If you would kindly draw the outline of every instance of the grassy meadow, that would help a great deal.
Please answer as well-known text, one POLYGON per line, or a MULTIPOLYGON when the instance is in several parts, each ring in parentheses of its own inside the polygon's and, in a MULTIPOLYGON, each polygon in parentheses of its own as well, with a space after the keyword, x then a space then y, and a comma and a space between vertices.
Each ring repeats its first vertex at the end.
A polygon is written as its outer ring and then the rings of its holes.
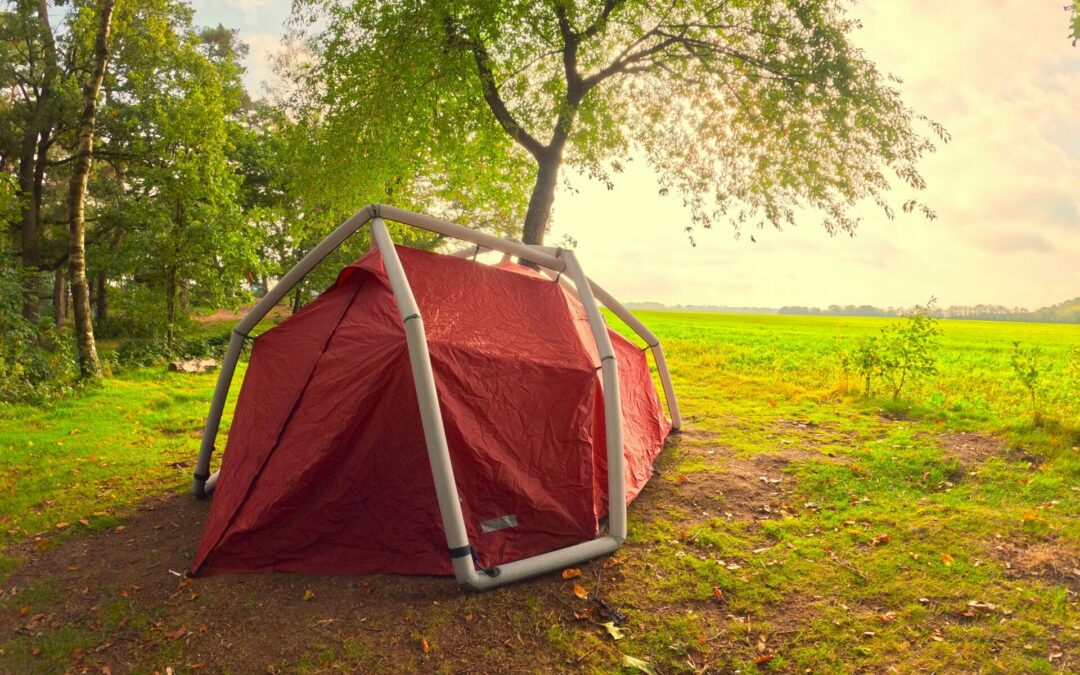
POLYGON ((386 581, 385 613, 367 582, 321 579, 253 582, 310 585, 274 601, 301 617, 310 634, 295 649, 277 645, 243 656, 213 650, 210 635, 252 639, 253 616, 276 614, 262 605, 223 614, 214 596, 237 584, 228 577, 197 579, 184 591, 138 600, 130 584, 113 582, 91 589, 86 611, 66 595, 84 582, 73 562, 62 572, 66 552, 124 529, 141 502, 187 489, 215 377, 145 369, 120 373, 95 388, 48 407, 0 407, 0 532, 5 540, 0 597, 0 671, 189 670, 314 672, 420 670, 456 672, 480 663, 493 670, 711 672, 767 670, 778 672, 1063 672, 1080 670, 1080 396, 1067 372, 1071 348, 1080 345, 1080 327, 1061 325, 942 321, 938 374, 912 383, 900 401, 862 397, 857 375, 844 373, 838 354, 890 322, 882 319, 732 315, 638 311, 664 343, 686 424, 658 461, 659 474, 630 509, 630 540, 614 557, 580 566, 590 600, 577 597, 570 582, 556 574, 482 595, 461 594, 451 579, 386 581), (1040 348, 1042 428, 1034 428, 1029 402, 1009 363, 1013 340, 1040 348), (475 620, 498 637, 478 645, 462 636, 459 624, 475 620), (366 589, 356 605, 335 604, 358 584, 366 589), (604 628, 613 607, 621 638, 604 628), (38 556, 61 561, 51 568, 35 562, 38 556))

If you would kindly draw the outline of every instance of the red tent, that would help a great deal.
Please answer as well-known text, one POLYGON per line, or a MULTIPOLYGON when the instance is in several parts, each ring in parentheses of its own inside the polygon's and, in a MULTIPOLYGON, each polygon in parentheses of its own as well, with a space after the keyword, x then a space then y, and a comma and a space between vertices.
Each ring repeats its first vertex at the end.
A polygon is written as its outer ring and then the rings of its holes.
MULTIPOLYGON (((336 283, 307 308, 256 338, 233 421, 209 519, 190 571, 201 574, 280 570, 324 574, 376 573, 453 574, 425 443, 404 328, 381 254, 375 250, 342 271, 336 283)), ((395 247, 427 330, 427 341, 461 509, 476 562, 485 569, 596 538, 603 525, 608 506, 603 399, 597 350, 581 301, 562 284, 528 268, 508 263, 492 266, 461 258, 395 247)), ((672 426, 664 416, 643 350, 608 329, 617 359, 623 426, 627 502, 633 500, 653 473, 652 464, 672 426)))

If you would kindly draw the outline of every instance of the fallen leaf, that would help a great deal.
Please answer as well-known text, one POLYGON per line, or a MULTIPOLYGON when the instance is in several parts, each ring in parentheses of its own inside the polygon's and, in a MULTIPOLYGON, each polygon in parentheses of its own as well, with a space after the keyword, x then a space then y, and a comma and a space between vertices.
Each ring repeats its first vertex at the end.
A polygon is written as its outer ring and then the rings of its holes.
POLYGON ((871 538, 870 543, 873 546, 877 546, 891 542, 891 536, 887 534, 879 534, 871 538))
POLYGON ((681 484, 685 483, 689 480, 685 474, 678 474, 676 478, 676 483, 681 484))
POLYGON ((69 524, 65 522, 59 522, 55 524, 56 529, 63 529, 68 528, 69 524))
POLYGON ((124 532, 126 530, 126 526, 122 525, 120 525, 116 527, 114 531, 118 533, 124 532))
POLYGON ((997 606, 993 604, 980 601, 972 600, 967 603, 967 606, 972 614, 976 613, 987 614, 992 614, 997 610, 997 606))
POLYGON ((468 621, 473 621, 475 618, 474 614, 470 612, 471 613, 466 614, 465 616, 465 620, 468 621))
POLYGON ((41 653, 41 648, 37 646, 33 646, 31 649, 31 652, 33 656, 39 656, 41 653))
POLYGON ((171 640, 177 640, 185 636, 187 632, 184 626, 181 626, 174 631, 167 631, 164 633, 164 637, 171 640))
POLYGON ((882 623, 890 623, 895 621, 896 617, 895 612, 889 611, 877 616, 878 620, 882 623))
POLYGON ((954 561, 953 557, 947 553, 941 553, 941 559, 942 563, 947 566, 951 566, 954 561))
POLYGON ((575 583, 573 589, 573 594, 579 598, 583 600, 587 600, 589 596, 588 591, 584 587, 579 584, 575 583))
POLYGON ((574 611, 574 618, 578 620, 588 620, 593 616, 594 612, 594 607, 590 606, 578 611, 574 611))
POLYGON ((181 588, 185 587, 193 583, 193 579, 190 577, 186 577, 181 579, 178 587, 181 588))
MULTIPOLYGON (((625 562, 625 558, 621 558, 613 556, 603 561, 602 566, 605 569, 609 569, 612 567, 623 564, 625 562)), ((1080 576, 1080 570, 1073 570, 1078 575, 1076 576, 1080 576)))
POLYGON ((576 568, 567 568, 562 571, 562 578, 566 580, 581 577, 582 573, 580 569, 576 568))
POLYGON ((610 621, 602 624, 614 641, 622 640, 626 635, 626 631, 616 626, 614 622, 610 621))
POLYGON ((424 654, 428 654, 431 650, 431 647, 429 643, 426 638, 421 638, 421 644, 422 650, 424 654))
POLYGON ((712 591, 713 599, 718 603, 722 603, 724 600, 724 595, 722 590, 718 586, 713 586, 712 591))
POLYGON ((755 659, 755 664, 760 665, 764 664, 770 661, 774 658, 774 654, 764 654, 755 659))
POLYGON ((79 519, 78 522, 82 525, 86 527, 90 527, 90 522, 88 519, 82 518, 84 519, 79 519))
POLYGON ((634 668, 649 675, 657 675, 657 671, 651 663, 629 655, 623 654, 623 666, 627 667, 634 668))
POLYGON ((308 601, 312 600, 315 596, 315 591, 311 589, 305 589, 303 596, 303 600, 308 601))

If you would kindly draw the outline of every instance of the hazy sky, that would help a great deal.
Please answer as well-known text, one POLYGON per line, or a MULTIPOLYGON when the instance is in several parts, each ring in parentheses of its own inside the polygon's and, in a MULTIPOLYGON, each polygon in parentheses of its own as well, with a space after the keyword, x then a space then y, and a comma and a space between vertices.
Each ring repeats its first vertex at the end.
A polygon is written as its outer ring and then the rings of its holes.
MULTIPOLYGON (((856 237, 829 236, 811 216, 794 229, 755 231, 756 245, 747 235, 737 240, 727 227, 695 232, 696 248, 681 231, 688 218, 677 196, 659 198, 653 174, 639 161, 618 178, 613 192, 582 177, 570 176, 575 191, 558 193, 550 242, 569 232, 578 242, 578 255, 588 274, 624 301, 755 306, 852 304, 911 305, 936 295, 943 305, 989 303, 1037 307, 1080 296, 1080 51, 1066 39, 1067 17, 1061 0, 966 0, 944 3, 934 0, 877 0, 855 8, 865 27, 853 37, 882 69, 902 77, 905 99, 914 109, 945 125, 954 138, 921 164, 930 187, 922 197, 939 213, 936 221, 900 214, 894 222, 868 208, 856 237)), ((277 49, 290 2, 270 0, 195 0, 197 23, 234 26, 249 45, 248 82, 253 91, 271 76, 267 58, 277 49)))

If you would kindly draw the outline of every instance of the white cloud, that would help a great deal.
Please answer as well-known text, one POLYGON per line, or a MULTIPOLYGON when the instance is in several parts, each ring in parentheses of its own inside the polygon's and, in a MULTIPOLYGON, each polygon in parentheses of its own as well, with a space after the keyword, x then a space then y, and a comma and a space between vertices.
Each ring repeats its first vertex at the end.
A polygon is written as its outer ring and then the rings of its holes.
POLYGON ((245 64, 247 71, 245 75, 245 83, 251 95, 256 98, 260 98, 265 90, 264 84, 274 80, 273 66, 274 58, 285 50, 281 36, 269 33, 256 33, 242 36, 243 41, 249 46, 249 52, 245 64))

